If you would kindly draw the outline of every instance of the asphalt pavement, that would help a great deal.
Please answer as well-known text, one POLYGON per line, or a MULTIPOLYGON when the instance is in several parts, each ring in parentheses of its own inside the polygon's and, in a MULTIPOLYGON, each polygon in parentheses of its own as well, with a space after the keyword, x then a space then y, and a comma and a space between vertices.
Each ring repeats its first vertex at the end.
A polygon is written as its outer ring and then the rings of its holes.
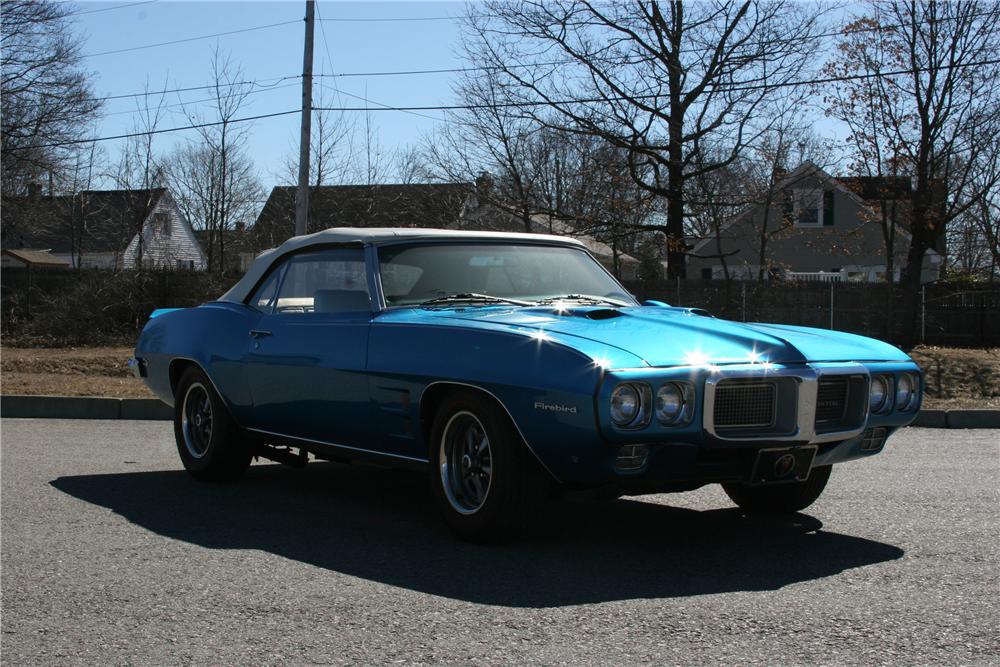
POLYGON ((169 422, 21 420, 2 421, 2 534, 2 660, 5 665, 64 664, 528 664, 999 664, 1000 652, 1000 431, 907 429, 894 436, 881 456, 836 467, 825 495, 804 514, 781 521, 743 517, 716 486, 689 493, 609 501, 576 499, 558 506, 545 518, 551 530, 514 546, 482 547, 456 542, 436 516, 422 475, 370 467, 312 464, 303 470, 256 464, 242 483, 224 486, 199 485, 180 469, 169 422))

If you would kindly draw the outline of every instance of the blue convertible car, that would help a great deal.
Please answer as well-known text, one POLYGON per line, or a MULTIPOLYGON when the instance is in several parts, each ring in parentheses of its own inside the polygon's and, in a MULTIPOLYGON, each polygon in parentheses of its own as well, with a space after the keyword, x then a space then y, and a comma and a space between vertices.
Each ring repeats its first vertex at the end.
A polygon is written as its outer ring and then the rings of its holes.
POLYGON ((553 487, 607 487, 624 494, 690 490, 718 482, 737 505, 752 512, 797 512, 822 493, 834 464, 879 453, 894 430, 913 421, 921 403, 922 371, 904 352, 876 340, 833 331, 719 320, 701 310, 637 301, 575 240, 555 236, 406 229, 332 229, 291 240, 259 257, 243 278, 218 300, 195 308, 155 312, 139 338, 132 367, 159 397, 174 406, 176 445, 185 468, 199 480, 238 479, 255 456, 290 463, 358 458, 429 468, 433 492, 449 525, 464 538, 494 540, 518 528, 553 487))

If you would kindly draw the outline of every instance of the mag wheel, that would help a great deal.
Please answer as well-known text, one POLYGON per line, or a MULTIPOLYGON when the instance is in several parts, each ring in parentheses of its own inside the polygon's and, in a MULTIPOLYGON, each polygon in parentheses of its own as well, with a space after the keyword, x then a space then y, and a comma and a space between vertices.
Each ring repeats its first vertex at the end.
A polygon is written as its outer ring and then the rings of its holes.
POLYGON ((549 485, 547 475, 528 449, 506 413, 490 397, 474 392, 454 392, 445 399, 436 414, 431 431, 431 456, 433 467, 430 477, 432 492, 446 522, 453 531, 464 539, 477 542, 500 542, 516 536, 529 526, 533 508, 541 502, 549 485))
POLYGON ((178 452, 186 470, 196 478, 205 481, 234 481, 243 475, 251 460, 251 449, 240 440, 238 431, 220 398, 209 380, 199 368, 191 367, 184 372, 177 386, 175 397, 174 431, 178 452))
POLYGON ((825 488, 831 475, 832 465, 814 467, 806 481, 762 486, 753 486, 737 483, 722 485, 725 492, 736 505, 750 513, 763 514, 786 514, 801 511, 817 500, 825 488))

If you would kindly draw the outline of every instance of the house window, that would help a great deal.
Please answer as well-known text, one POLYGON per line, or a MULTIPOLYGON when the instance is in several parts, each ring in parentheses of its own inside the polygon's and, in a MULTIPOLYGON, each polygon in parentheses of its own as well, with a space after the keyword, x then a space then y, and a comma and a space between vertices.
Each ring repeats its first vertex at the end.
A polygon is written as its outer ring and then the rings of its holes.
POLYGON ((713 269, 710 267, 706 267, 701 269, 701 276, 703 280, 713 280, 713 269))
POLYGON ((182 270, 194 270, 194 260, 176 260, 177 269, 182 270))
POLYGON ((794 211, 794 222, 797 227, 816 227, 823 226, 824 192, 819 189, 797 189, 792 192, 794 211))
POLYGON ((167 213, 154 213, 154 229, 157 234, 169 236, 171 231, 169 216, 167 213))

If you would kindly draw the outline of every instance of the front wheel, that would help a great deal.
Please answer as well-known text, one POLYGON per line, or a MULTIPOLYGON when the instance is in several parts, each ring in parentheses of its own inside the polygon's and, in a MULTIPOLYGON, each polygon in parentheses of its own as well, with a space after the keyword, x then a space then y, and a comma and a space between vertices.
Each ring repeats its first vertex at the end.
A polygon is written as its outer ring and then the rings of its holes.
POLYGON ((252 450, 241 439, 237 428, 220 397, 205 373, 198 368, 192 366, 184 372, 177 386, 175 397, 174 431, 179 455, 186 470, 196 479, 214 482, 234 481, 243 475, 251 462, 252 450))
POLYGON ((740 483, 731 483, 722 485, 725 492, 736 505, 750 513, 763 514, 789 514, 803 510, 817 500, 827 485, 832 469, 831 465, 814 467, 805 481, 764 486, 752 486, 740 483))
POLYGON ((454 392, 445 399, 436 414, 431 431, 431 482, 432 492, 448 526, 463 539, 475 542, 500 542, 515 536, 529 524, 534 507, 541 502, 549 484, 546 474, 527 447, 506 413, 490 398, 476 392, 454 392))

